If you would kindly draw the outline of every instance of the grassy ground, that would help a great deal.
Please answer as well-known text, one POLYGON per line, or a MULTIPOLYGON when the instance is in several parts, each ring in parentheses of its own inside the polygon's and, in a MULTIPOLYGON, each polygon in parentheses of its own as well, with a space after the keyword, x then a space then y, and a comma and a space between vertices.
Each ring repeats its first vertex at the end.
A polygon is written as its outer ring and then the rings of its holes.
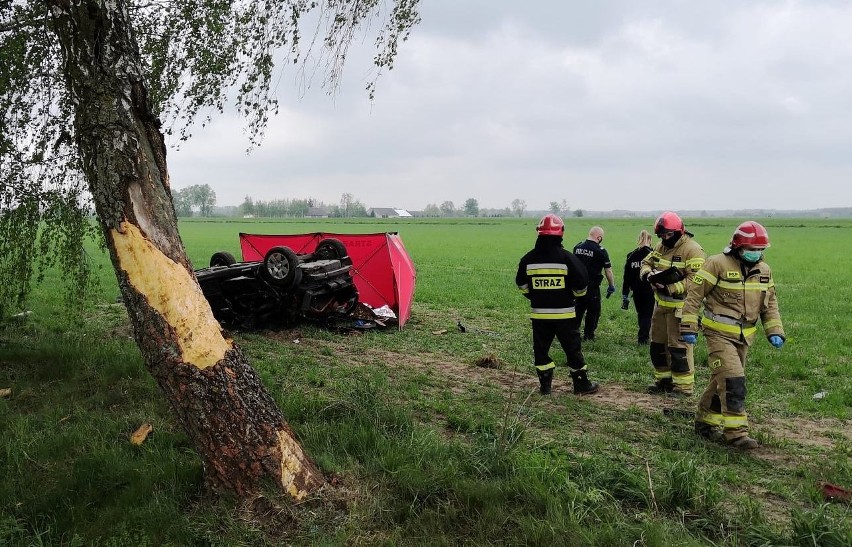
MULTIPOLYGON (((201 466, 140 359, 109 269, 93 302, 78 311, 61 308, 58 271, 33 295, 27 320, 10 322, 0 329, 0 388, 11 388, 11 395, 0 400, 0 434, 5 441, 0 456, 0 544, 17 545, 537 544, 592 545, 852 545, 851 505, 825 499, 820 488, 825 482, 852 489, 852 385, 849 381, 851 347, 846 335, 852 298, 850 245, 852 221, 765 219, 773 244, 767 255, 775 273, 789 343, 778 352, 761 339, 749 355, 747 408, 760 449, 744 454, 691 435, 693 402, 663 400, 643 394, 651 372, 646 349, 635 345, 635 312, 620 310, 618 295, 606 301, 597 340, 584 346, 592 377, 605 385, 598 396, 573 397, 565 368, 558 368, 553 397, 538 397, 532 366, 526 303, 512 284, 518 258, 532 245, 534 220, 471 220, 403 222, 185 222, 180 230, 193 263, 203 267, 213 251, 229 250, 238 256, 237 232, 271 233, 399 231, 419 271, 413 317, 402 331, 372 331, 346 335, 306 324, 291 330, 232 334, 263 377, 301 441, 329 478, 329 485, 313 499, 294 507, 268 492, 247 503, 205 497, 200 488, 201 466), (130 433, 145 421, 154 424, 154 435, 139 448, 128 443, 130 433)), ((617 279, 645 219, 603 221, 617 279)), ((710 254, 720 251, 738 220, 692 219, 687 225, 710 254)), ((594 220, 570 219, 566 247, 582 239, 594 220)), ((698 342, 698 388, 706 382, 704 342, 698 342)))

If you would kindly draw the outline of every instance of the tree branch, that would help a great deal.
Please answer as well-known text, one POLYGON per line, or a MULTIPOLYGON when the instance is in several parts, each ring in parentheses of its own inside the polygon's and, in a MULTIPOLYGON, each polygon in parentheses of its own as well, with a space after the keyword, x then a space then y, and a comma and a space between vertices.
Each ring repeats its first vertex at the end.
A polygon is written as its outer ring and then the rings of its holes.
POLYGON ((41 15, 24 18, 13 18, 8 21, 0 22, 0 33, 3 33, 16 31, 31 27, 36 27, 44 24, 46 17, 43 13, 41 15))

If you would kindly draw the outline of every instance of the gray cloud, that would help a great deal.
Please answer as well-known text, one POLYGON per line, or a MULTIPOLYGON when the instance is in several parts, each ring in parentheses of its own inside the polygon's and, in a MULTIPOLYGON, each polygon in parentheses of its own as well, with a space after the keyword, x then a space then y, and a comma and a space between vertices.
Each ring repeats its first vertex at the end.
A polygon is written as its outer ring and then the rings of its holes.
POLYGON ((370 105, 363 88, 370 57, 369 48, 353 51, 340 91, 333 99, 314 89, 299 100, 297 86, 279 86, 282 115, 273 120, 263 146, 247 157, 239 120, 223 117, 169 157, 173 186, 208 183, 216 190, 219 204, 239 204, 246 194, 258 199, 311 196, 333 204, 347 191, 368 205, 421 209, 427 204, 476 198, 482 207, 505 207, 515 198, 523 198, 531 209, 547 208, 549 201, 565 199, 576 209, 730 208, 757 207, 785 209, 851 205, 852 192, 845 186, 852 173, 852 119, 847 103, 852 93, 852 38, 852 6, 844 2, 688 2, 666 1, 538 2, 535 10, 507 1, 456 2, 424 0, 423 22, 403 46, 395 69, 381 77, 376 103, 370 105))

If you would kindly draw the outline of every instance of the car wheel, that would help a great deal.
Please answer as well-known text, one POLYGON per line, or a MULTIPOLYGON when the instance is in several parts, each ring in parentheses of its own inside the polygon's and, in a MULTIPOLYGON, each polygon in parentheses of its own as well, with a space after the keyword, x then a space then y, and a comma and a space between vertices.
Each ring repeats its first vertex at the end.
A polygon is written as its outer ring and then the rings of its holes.
POLYGON ((339 259, 347 256, 347 251, 344 245, 340 240, 333 238, 328 238, 319 242, 314 253, 314 259, 329 260, 339 259))
POLYGON ((230 266, 236 263, 236 260, 232 254, 228 252, 223 251, 221 252, 217 252, 213 254, 210 260, 210 267, 223 266, 230 266))
POLYGON ((277 246, 269 250, 264 257, 262 272, 267 281, 274 286, 286 288, 298 284, 301 278, 301 271, 298 267, 299 261, 297 254, 290 248, 282 246, 277 246))

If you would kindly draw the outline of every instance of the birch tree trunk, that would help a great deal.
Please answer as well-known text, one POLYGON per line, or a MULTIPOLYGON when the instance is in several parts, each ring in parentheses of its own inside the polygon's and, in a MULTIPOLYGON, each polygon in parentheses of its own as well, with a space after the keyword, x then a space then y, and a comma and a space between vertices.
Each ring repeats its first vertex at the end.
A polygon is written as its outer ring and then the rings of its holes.
POLYGON ((301 448, 274 401, 240 350, 223 333, 200 289, 180 239, 170 191, 163 136, 149 104, 138 45, 124 0, 51 0, 51 27, 61 43, 67 87, 75 104, 74 128, 81 160, 136 339, 146 365, 158 383, 202 460, 206 486, 214 490, 228 490, 243 498, 270 480, 298 501, 323 484, 323 476, 301 448))

